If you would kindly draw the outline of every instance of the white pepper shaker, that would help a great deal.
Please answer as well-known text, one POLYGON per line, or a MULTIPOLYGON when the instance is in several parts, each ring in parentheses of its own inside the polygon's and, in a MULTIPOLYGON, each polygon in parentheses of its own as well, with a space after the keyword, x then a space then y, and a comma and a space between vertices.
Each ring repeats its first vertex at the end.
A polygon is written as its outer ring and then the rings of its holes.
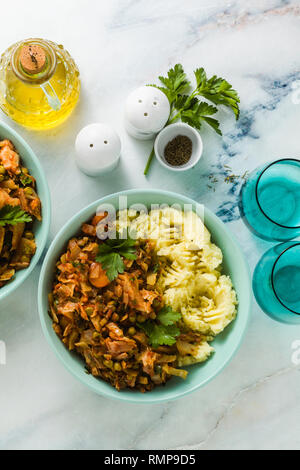
POLYGON ((121 142, 120 138, 114 129, 106 124, 98 123, 94 123, 83 128, 79 133, 76 140, 76 162, 81 171, 90 176, 99 176, 115 169, 119 162, 121 151, 121 142))
POLYGON ((130 94, 126 102, 125 111, 125 126, 128 133, 133 137, 139 140, 150 140, 164 128, 168 121, 170 114, 170 104, 168 99, 164 93, 155 87, 149 86, 144 86, 139 88, 130 94))

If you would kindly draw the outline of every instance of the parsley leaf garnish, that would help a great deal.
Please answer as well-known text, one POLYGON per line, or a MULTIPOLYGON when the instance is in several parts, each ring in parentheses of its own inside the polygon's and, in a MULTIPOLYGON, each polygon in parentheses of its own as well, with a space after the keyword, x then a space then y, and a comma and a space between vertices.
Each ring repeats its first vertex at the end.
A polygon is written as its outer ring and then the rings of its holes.
POLYGON ((123 261, 120 255, 117 253, 112 252, 112 253, 104 255, 100 255, 97 257, 97 261, 101 263, 102 267, 106 272, 106 274, 109 280, 112 281, 117 278, 119 274, 123 274, 125 270, 124 262, 123 261))
POLYGON ((173 346, 176 342, 176 337, 180 336, 180 331, 175 325, 167 327, 155 323, 150 321, 149 321, 144 324, 138 326, 147 334, 149 339, 149 343, 155 348, 157 348, 162 345, 173 346))
POLYGON ((31 176, 29 175, 25 175, 27 174, 22 173, 20 177, 20 181, 21 183, 24 187, 26 186, 30 186, 33 182, 33 180, 31 176))
POLYGON ((174 324, 178 322, 181 318, 181 314, 173 311, 171 307, 166 306, 158 313, 157 318, 160 323, 165 326, 169 326, 174 324))
POLYGON ((149 339, 149 343, 155 348, 164 345, 173 346, 176 342, 176 338, 180 335, 180 331, 176 324, 181 318, 181 314, 174 312, 171 307, 164 307, 157 315, 156 322, 149 320, 142 324, 138 324, 139 328, 140 328, 145 332, 149 339))
POLYGON ((123 274, 125 270, 125 266, 122 257, 129 260, 133 260, 137 259, 136 250, 136 241, 130 237, 128 230, 127 233, 121 233, 117 232, 116 239, 109 239, 104 243, 99 246, 98 255, 96 259, 97 262, 101 263, 102 267, 106 272, 106 274, 109 280, 112 281, 117 278, 119 274, 123 274), (127 239, 124 239, 126 235, 127 239))
MULTIPOLYGON (((229 107, 234 113, 237 120, 240 114, 239 104, 240 99, 238 94, 226 80, 215 75, 208 79, 204 68, 198 68, 194 73, 196 80, 196 88, 191 92, 191 83, 188 79, 181 64, 177 64, 174 68, 169 70, 167 78, 160 76, 159 79, 163 86, 153 85, 149 85, 157 88, 164 92, 169 100, 171 108, 170 116, 167 125, 173 124, 175 121, 181 120, 186 123, 199 130, 201 129, 203 123, 206 123, 220 135, 222 135, 219 121, 214 117, 218 110, 217 106, 221 105, 229 107), (202 97, 211 102, 212 105, 198 98, 202 97)), ((147 175, 151 164, 155 154, 154 149, 149 158, 144 174, 147 175)))
POLYGON ((20 206, 13 206, 7 205, 0 209, 0 226, 3 227, 7 225, 16 225, 19 223, 25 223, 33 221, 29 214, 22 210, 20 206))

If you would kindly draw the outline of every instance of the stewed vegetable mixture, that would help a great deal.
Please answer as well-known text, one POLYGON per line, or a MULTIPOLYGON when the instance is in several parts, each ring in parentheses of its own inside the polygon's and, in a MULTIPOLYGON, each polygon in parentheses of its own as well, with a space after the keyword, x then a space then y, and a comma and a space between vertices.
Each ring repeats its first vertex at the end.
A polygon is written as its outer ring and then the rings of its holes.
POLYGON ((36 251, 36 244, 32 226, 35 219, 41 221, 41 203, 36 191, 36 185, 35 180, 29 173, 28 169, 22 166, 20 158, 13 145, 9 140, 0 141, 0 288, 4 286, 7 282, 13 279, 16 271, 28 268, 36 251))
POLYGON ((120 233, 115 240, 100 241, 97 237, 96 226, 106 216, 99 214, 88 224, 84 224, 80 235, 69 241, 66 251, 57 263, 53 289, 49 296, 50 314, 53 320, 53 328, 69 350, 76 352, 84 358, 87 372, 105 380, 118 390, 128 388, 137 389, 142 392, 150 391, 157 385, 165 384, 173 375, 186 378, 188 372, 178 368, 178 344, 182 342, 201 342, 201 335, 196 333, 182 334, 177 326, 181 316, 170 308, 165 306, 162 295, 155 287, 160 268, 152 242, 144 240, 121 239, 120 233))

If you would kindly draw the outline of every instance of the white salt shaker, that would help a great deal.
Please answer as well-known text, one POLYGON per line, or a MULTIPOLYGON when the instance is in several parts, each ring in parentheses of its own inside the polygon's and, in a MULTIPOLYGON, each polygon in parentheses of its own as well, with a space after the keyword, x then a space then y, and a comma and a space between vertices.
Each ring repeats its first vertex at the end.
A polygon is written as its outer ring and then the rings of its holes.
POLYGON ((149 86, 143 86, 131 93, 126 102, 125 111, 125 126, 128 133, 133 137, 139 140, 150 140, 164 128, 168 121, 170 114, 170 104, 168 99, 164 93, 155 87, 149 86))
POLYGON ((121 142, 120 138, 113 128, 105 124, 99 123, 94 123, 83 128, 79 133, 76 140, 76 162, 81 171, 90 176, 99 176, 115 169, 119 162, 121 151, 121 142))

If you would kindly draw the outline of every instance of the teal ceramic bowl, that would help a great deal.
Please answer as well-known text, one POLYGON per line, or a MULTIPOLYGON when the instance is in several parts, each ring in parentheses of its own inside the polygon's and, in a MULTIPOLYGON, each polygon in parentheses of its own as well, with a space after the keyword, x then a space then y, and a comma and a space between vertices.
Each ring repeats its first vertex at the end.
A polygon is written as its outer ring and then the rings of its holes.
POLYGON ((22 160, 23 165, 27 167, 36 180, 38 194, 41 200, 42 206, 42 212, 43 218, 42 222, 35 222, 34 226, 34 230, 37 246, 37 250, 28 269, 17 272, 13 280, 0 289, 0 301, 13 293, 29 276, 37 264, 45 248, 49 233, 51 217, 51 209, 50 194, 46 178, 43 170, 38 159, 33 151, 27 143, 11 128, 4 123, 0 123, 0 140, 8 139, 12 141, 22 160))
POLYGON ((68 240, 79 232, 82 223, 90 219, 95 213, 100 204, 112 204, 118 209, 119 195, 127 196, 129 205, 141 203, 149 207, 153 204, 180 204, 183 208, 183 204, 191 204, 196 207, 196 203, 190 199, 174 193, 151 190, 131 190, 109 196, 95 202, 71 219, 58 234, 52 244, 44 261, 40 277, 38 297, 40 319, 45 336, 59 359, 72 374, 91 390, 106 397, 127 402, 149 404, 166 402, 178 399, 202 387, 215 377, 230 361, 238 349, 244 336, 250 315, 252 296, 250 277, 248 267, 241 250, 231 234, 220 220, 209 210, 205 210, 205 223, 212 234, 213 241, 222 249, 224 256, 224 271, 231 276, 239 299, 239 306, 237 318, 213 343, 216 352, 206 363, 190 367, 188 377, 186 381, 174 378, 168 382, 166 386, 157 388, 146 394, 128 390, 118 392, 108 384, 101 380, 86 374, 83 362, 78 356, 69 352, 53 331, 51 319, 48 314, 48 294, 51 290, 56 262, 66 246, 68 240))

